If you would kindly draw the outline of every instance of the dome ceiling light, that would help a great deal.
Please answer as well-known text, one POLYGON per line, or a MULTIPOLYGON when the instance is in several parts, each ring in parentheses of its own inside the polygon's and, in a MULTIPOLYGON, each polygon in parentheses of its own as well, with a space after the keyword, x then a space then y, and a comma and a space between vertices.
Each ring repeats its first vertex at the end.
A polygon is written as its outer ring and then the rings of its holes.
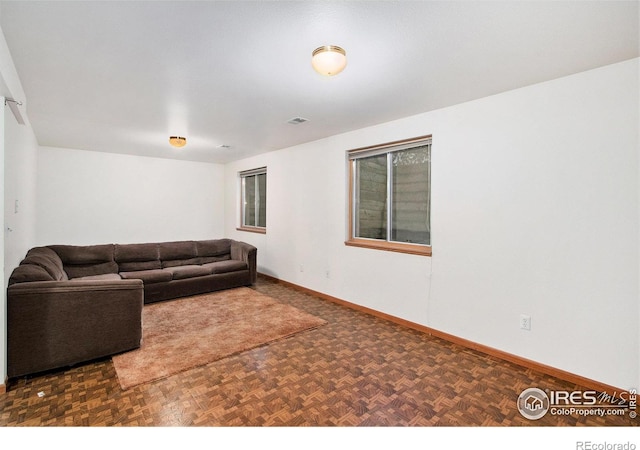
POLYGON ((327 76, 333 76, 341 72, 345 68, 347 63, 345 50, 340 47, 332 45, 327 45, 316 48, 312 53, 312 66, 319 74, 327 76))
POLYGON ((186 139, 185 137, 175 136, 171 136, 169 139, 169 143, 173 146, 178 148, 183 147, 186 145, 186 139))

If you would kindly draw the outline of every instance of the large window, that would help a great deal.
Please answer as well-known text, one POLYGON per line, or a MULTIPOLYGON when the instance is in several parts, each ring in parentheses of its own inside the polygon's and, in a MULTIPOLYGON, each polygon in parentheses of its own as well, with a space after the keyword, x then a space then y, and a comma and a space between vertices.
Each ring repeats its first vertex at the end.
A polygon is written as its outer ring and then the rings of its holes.
POLYGON ((349 151, 348 156, 350 179, 350 200, 349 237, 345 244, 364 247, 426 255, 431 255, 430 198, 430 182, 431 136, 417 138, 349 151))
POLYGON ((262 168, 241 172, 239 174, 241 185, 241 220, 239 229, 249 231, 264 233, 266 232, 266 181, 267 173, 266 166, 262 168))

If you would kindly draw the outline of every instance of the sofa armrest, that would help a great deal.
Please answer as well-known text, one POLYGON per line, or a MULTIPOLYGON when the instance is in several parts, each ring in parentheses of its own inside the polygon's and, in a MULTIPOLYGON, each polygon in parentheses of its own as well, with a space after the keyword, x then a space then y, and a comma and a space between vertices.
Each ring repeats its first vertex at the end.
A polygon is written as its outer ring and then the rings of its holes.
POLYGON ((120 280, 116 281, 45 281, 14 284, 7 289, 7 374, 9 378, 72 365, 140 347, 142 336, 143 283, 139 280, 120 280))
POLYGON ((250 274, 251 283, 255 284, 257 277, 257 248, 247 243, 239 241, 231 241, 231 259, 245 262, 248 266, 250 274))
POLYGON ((8 287, 8 294, 19 295, 28 295, 32 294, 37 295, 67 292, 89 292, 104 291, 135 290, 143 287, 142 280, 88 280, 44 281, 17 283, 8 287))

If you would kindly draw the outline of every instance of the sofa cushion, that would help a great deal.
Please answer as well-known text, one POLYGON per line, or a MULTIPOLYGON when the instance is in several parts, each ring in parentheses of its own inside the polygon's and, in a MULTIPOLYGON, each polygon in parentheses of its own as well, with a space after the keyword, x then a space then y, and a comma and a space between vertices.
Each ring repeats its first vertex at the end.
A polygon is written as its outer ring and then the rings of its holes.
POLYGON ((202 257, 212 257, 225 255, 230 253, 231 243, 231 239, 218 239, 214 240, 210 240, 196 241, 197 256, 202 257))
POLYGON ((159 259, 159 252, 157 243, 148 243, 146 244, 116 244, 114 251, 115 261, 117 262, 120 272, 129 272, 146 270, 161 269, 161 263, 159 259))
POLYGON ((153 270, 149 270, 126 272, 120 272, 121 279, 139 279, 143 281, 143 283, 148 284, 171 281, 172 277, 172 273, 161 269, 155 269, 153 270))
POLYGON ((172 279, 176 280, 196 277, 209 275, 211 273, 209 269, 199 265, 186 265, 182 266, 178 266, 168 268, 162 269, 172 274, 172 279))
POLYGON ((64 266, 64 270, 70 279, 75 278, 105 274, 106 273, 118 273, 118 267, 114 259, 114 244, 106 244, 104 245, 81 246, 63 245, 57 245, 49 246, 60 258, 64 266))
POLYGON ((162 268, 161 262, 158 259, 153 261, 127 262, 118 262, 118 268, 119 272, 128 272, 149 270, 162 268))
POLYGON ((162 263, 162 267, 164 268, 168 268, 180 266, 191 265, 196 265, 200 264, 200 259, 198 258, 189 258, 189 259, 167 260, 163 260, 162 263))
POLYGON ((204 264, 232 259, 231 258, 230 253, 231 243, 231 239, 218 239, 214 240, 210 240, 196 241, 196 246, 198 257, 197 264, 204 264))
POLYGON ((28 256, 20 262, 20 265, 32 264, 32 265, 40 267, 47 271, 48 274, 51 275, 51 279, 55 280, 62 279, 62 273, 65 271, 60 268, 56 267, 54 263, 50 259, 45 257, 41 255, 34 255, 28 256))
POLYGON ((35 254, 42 255, 47 257, 53 260, 57 261, 62 268, 62 261, 58 255, 55 251, 48 247, 34 247, 27 251, 26 257, 35 254))
POLYGON ((207 269, 211 274, 216 274, 232 272, 242 270, 247 270, 248 266, 245 262, 236 260, 225 260, 227 261, 222 261, 204 264, 203 263, 202 267, 207 269))
POLYGON ((97 264, 73 265, 65 265, 64 269, 67 274, 69 279, 90 276, 112 273, 114 274, 118 272, 118 266, 114 261, 97 264))
POLYGON ((217 262, 221 261, 230 260, 231 258, 230 254, 224 254, 226 255, 218 256, 213 256, 199 257, 198 260, 198 264, 204 264, 217 262))
POLYGON ((157 243, 145 243, 141 244, 115 244, 114 251, 114 258, 118 263, 123 262, 139 262, 159 260, 159 251, 157 243))
POLYGON ((43 260, 34 263, 42 266, 42 268, 49 272, 55 281, 65 281, 69 279, 62 265, 62 261, 56 252, 55 252, 48 247, 35 247, 28 251, 24 259, 21 263, 29 264, 30 257, 35 256, 39 259, 41 258, 45 258, 47 262, 43 264, 43 260))
POLYGON ((70 281, 114 281, 121 280, 121 276, 116 273, 108 273, 106 274, 97 275, 75 278, 70 281))
POLYGON ((62 265, 62 261, 56 252, 47 247, 34 247, 28 251, 23 262, 27 264, 30 262, 42 266, 43 269, 50 273, 54 280, 59 281, 68 280, 69 278, 62 265), (36 257, 36 259, 30 260, 31 257, 36 257))
POLYGON ((76 246, 70 245, 57 245, 47 246, 51 249, 60 257, 64 265, 72 264, 73 265, 81 265, 102 263, 112 261, 114 261, 114 244, 106 244, 104 245, 76 246))
POLYGON ((43 268, 37 265, 31 264, 22 264, 12 271, 8 284, 10 285, 18 283, 37 281, 55 281, 49 273, 43 268))
POLYGON ((196 257, 196 246, 194 241, 178 241, 174 242, 166 242, 158 244, 159 250, 159 256, 162 261, 175 260, 182 260, 194 258, 196 257))
POLYGON ((67 280, 67 275, 62 267, 62 261, 54 251, 45 247, 37 247, 30 250, 20 264, 33 264, 41 267, 48 272, 55 281, 67 280))

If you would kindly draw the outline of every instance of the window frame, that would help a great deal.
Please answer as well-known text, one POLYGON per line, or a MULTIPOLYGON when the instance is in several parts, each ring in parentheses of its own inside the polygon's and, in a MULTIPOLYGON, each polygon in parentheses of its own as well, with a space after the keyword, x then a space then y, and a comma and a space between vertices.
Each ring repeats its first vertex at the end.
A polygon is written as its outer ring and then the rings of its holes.
MULTIPOLYGON (((418 147, 432 143, 432 134, 418 137, 350 150, 346 152, 347 160, 348 182, 348 235, 345 245, 350 246, 427 256, 432 256, 432 242, 428 245, 424 244, 407 243, 389 240, 389 234, 385 240, 380 239, 357 237, 355 235, 356 226, 355 222, 356 218, 355 208, 357 207, 356 194, 356 161, 362 158, 382 154, 386 154, 418 147)), ((387 203, 388 223, 392 223, 391 211, 394 209, 387 203)), ((387 169, 387 182, 388 190, 393 178, 389 174, 387 169)), ((386 202, 392 202, 389 195, 386 202)), ((429 198, 429 210, 431 207, 431 199, 429 198)), ((431 160, 429 160, 429 168, 431 165, 431 160)), ((431 188, 428 195, 431 196, 431 188)), ((428 183, 431 185, 431 178, 428 183)))
MULTIPOLYGON (((246 180, 249 177, 256 176, 264 174, 266 178, 267 172, 267 166, 243 171, 238 173, 240 193, 240 203, 239 226, 235 228, 240 231, 254 232, 255 233, 266 234, 266 203, 265 206, 265 226, 247 225, 245 223, 245 212, 246 180)), ((258 216, 259 202, 259 195, 255 196, 256 205, 254 206, 256 209, 256 217, 258 216)), ((265 193, 265 200, 266 198, 266 191, 265 193)), ((256 182, 256 188, 258 185, 256 182)), ((266 182, 265 184, 265 190, 266 188, 266 182)))

